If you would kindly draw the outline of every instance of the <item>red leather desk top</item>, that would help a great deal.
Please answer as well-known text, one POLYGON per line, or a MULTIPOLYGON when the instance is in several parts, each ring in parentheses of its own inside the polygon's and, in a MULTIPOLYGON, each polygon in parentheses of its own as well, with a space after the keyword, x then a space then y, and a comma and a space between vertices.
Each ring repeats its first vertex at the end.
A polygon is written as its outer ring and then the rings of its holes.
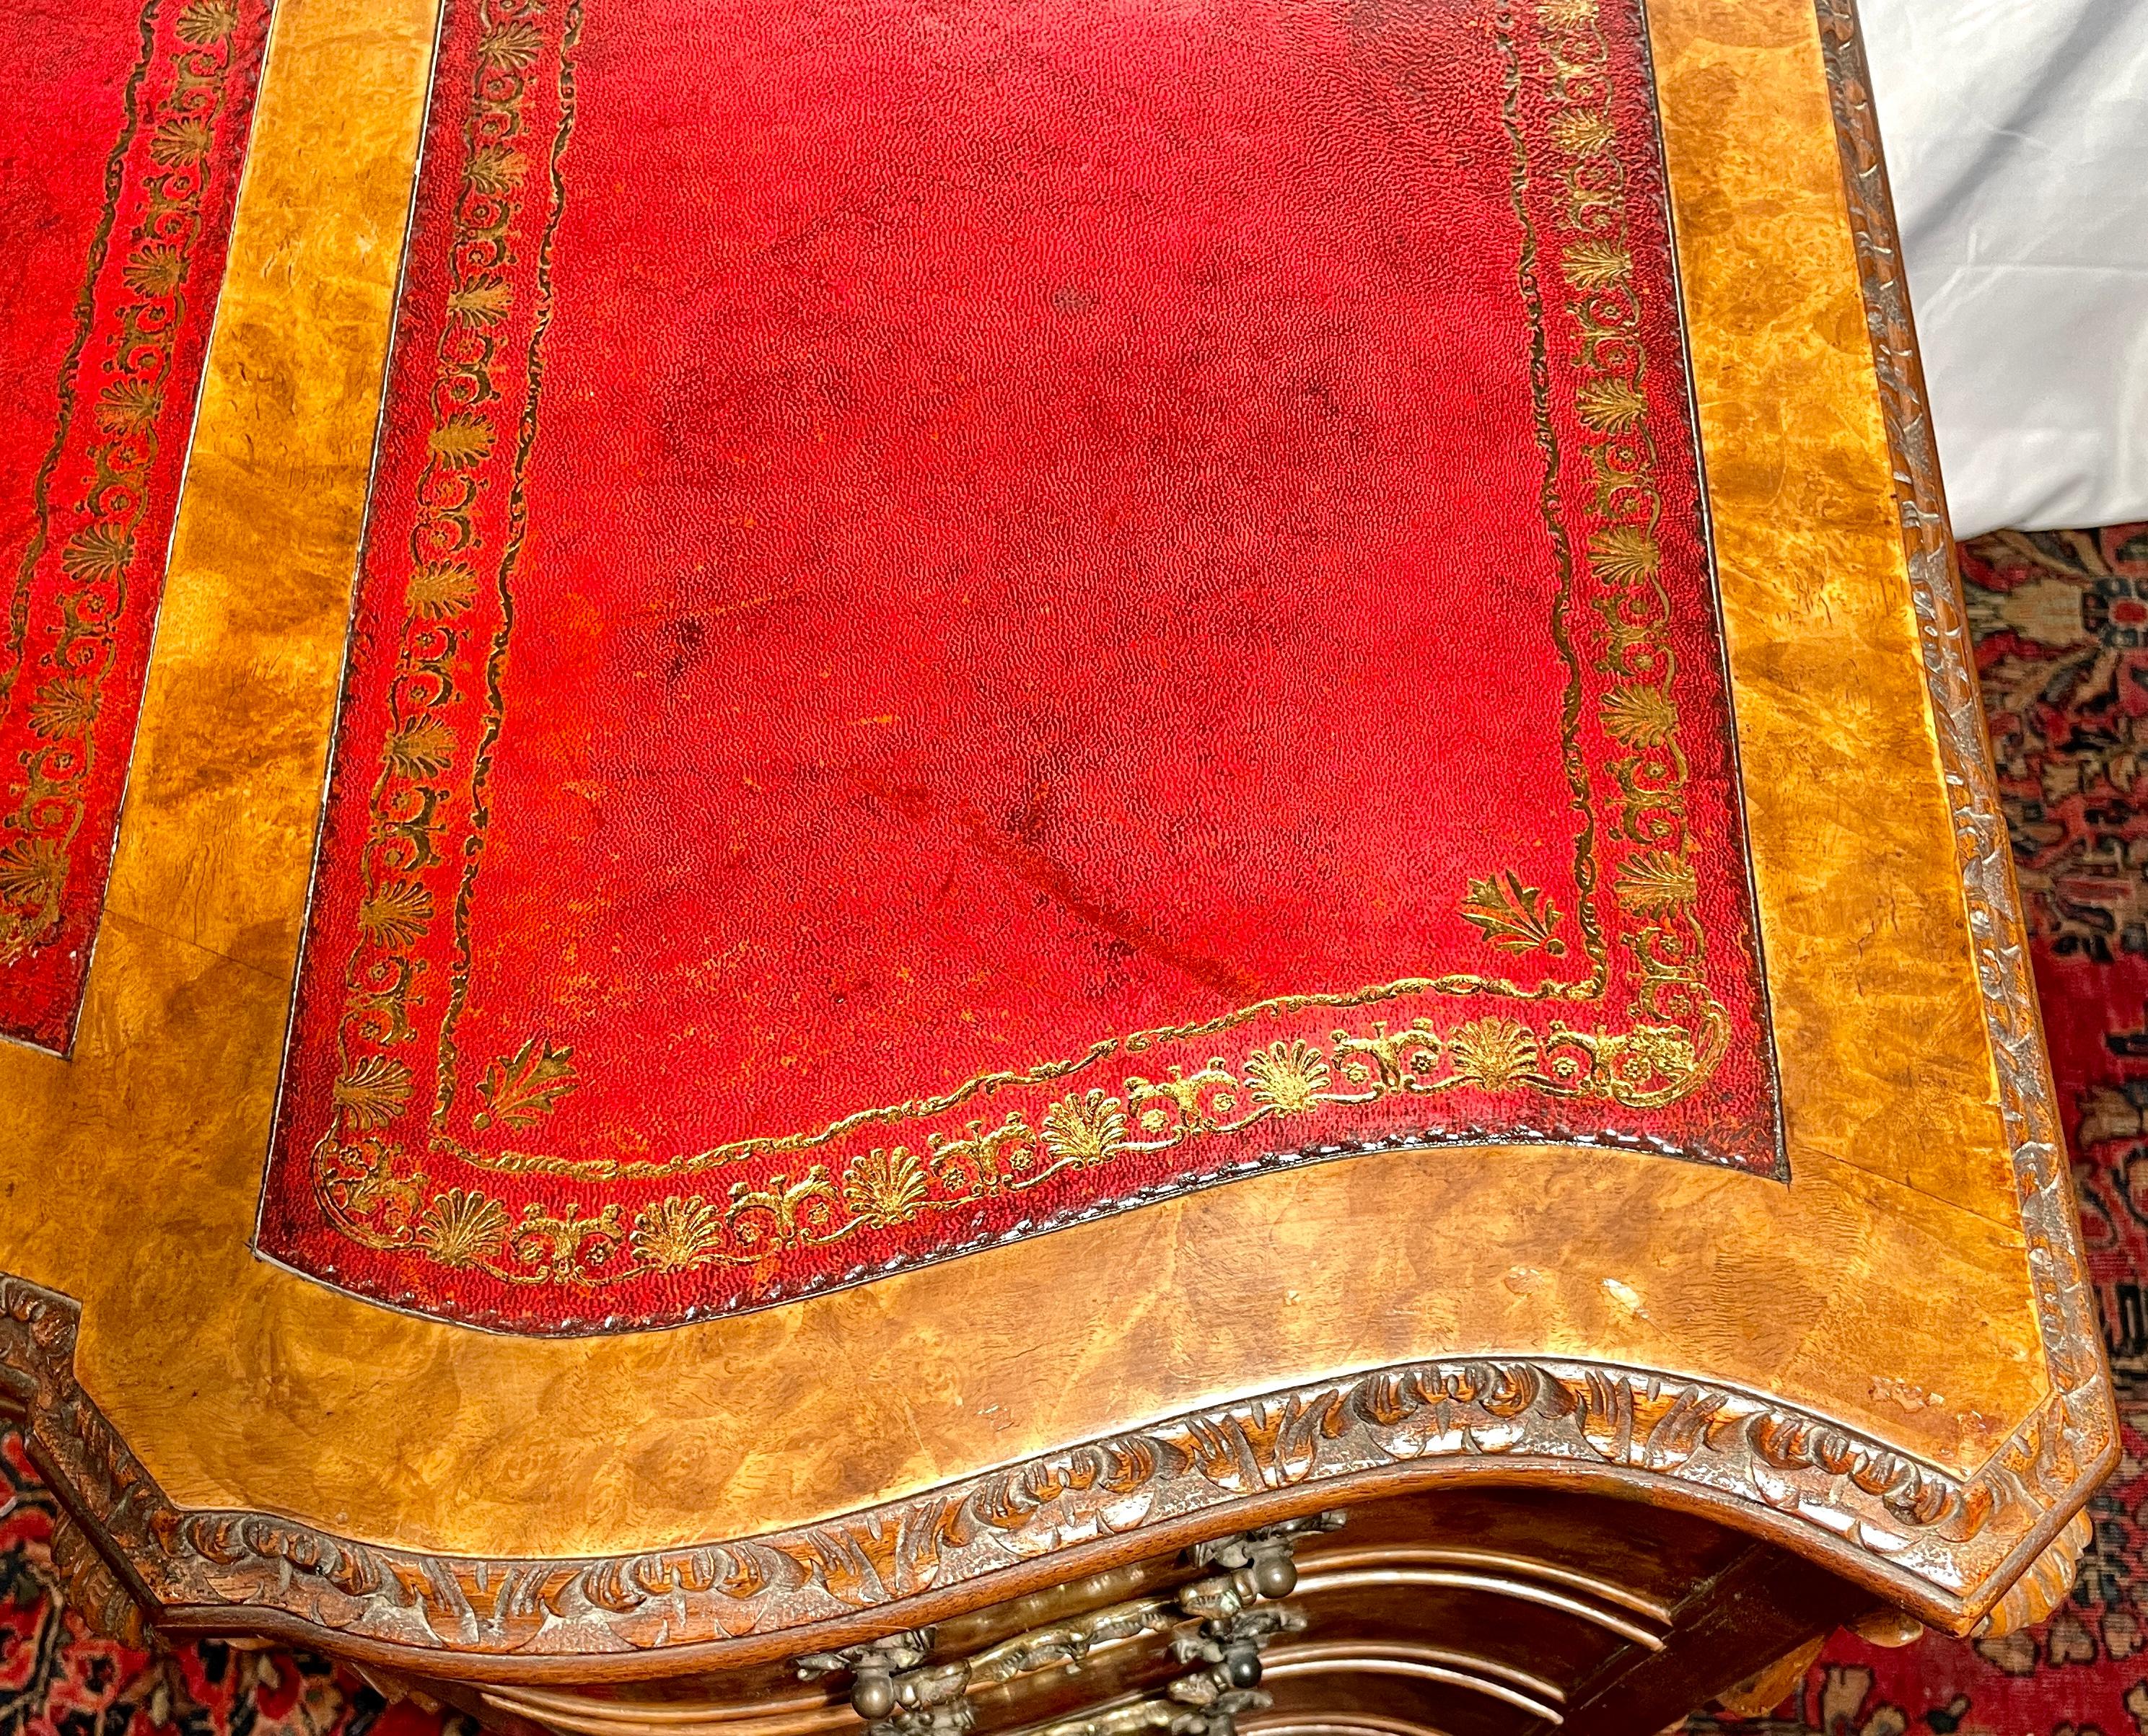
POLYGON ((1022 0, 451 0, 437 72, 324 836, 258 1246, 296 1268, 398 1306, 514 1332, 611 1331, 765 1305, 1254 1171, 1393 1144, 1611 1143, 1775 1174, 1779 1142, 1644 36, 1632 0, 1192 0, 1158 7, 1022 0))
POLYGON ((182 474, 267 33, 269 0, 12 0, 7 22, 20 50, 0 63, 0 1036, 63 1051, 70 1044, 100 913, 182 474))

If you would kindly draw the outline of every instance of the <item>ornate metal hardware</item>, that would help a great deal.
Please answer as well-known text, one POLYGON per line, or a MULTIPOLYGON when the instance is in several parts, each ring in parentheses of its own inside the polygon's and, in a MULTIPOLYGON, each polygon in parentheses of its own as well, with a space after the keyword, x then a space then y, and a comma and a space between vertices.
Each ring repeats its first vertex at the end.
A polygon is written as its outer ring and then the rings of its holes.
POLYGON ((1196 1568, 1217 1569, 1167 1595, 1112 1605, 1023 1633, 966 1658, 931 1662, 932 1629, 908 1630, 871 1643, 799 1658, 795 1667, 803 1680, 848 1671, 852 1708, 868 1725, 867 1736, 963 1736, 975 1721, 967 1698, 974 1691, 1058 1664, 1078 1668, 1096 1647, 1147 1633, 1178 1630, 1170 1644, 1175 1660, 1206 1666, 1172 1683, 1164 1694, 1048 1727, 1048 1736, 1118 1736, 1139 1729, 1167 1729, 1172 1736, 1232 1736, 1233 1718, 1267 1699, 1255 1692, 1261 1676, 1260 1651, 1274 1636, 1303 1628, 1301 1613, 1274 1603, 1297 1583, 1292 1552, 1300 1536, 1337 1528, 1344 1516, 1332 1513, 1257 1529, 1195 1547, 1187 1558, 1196 1568))
POLYGON ((1186 1622, 1187 1615, 1174 1596, 1167 1595, 1113 1605, 1019 1635, 976 1655, 969 1662, 972 1684, 981 1686, 1003 1682, 1057 1664, 1078 1667, 1097 1647, 1155 1632, 1165 1632, 1186 1622))
POLYGON ((800 1657, 793 1664, 800 1678, 807 1680, 842 1670, 852 1673, 851 1703, 861 1717, 873 1723, 891 1718, 902 1703, 896 1679, 919 1668, 929 1656, 935 1630, 929 1628, 902 1631, 873 1642, 800 1657))
POLYGON ((1202 1663, 1209 1665, 1222 1688, 1247 1691, 1258 1686, 1262 1678, 1261 1651, 1278 1634, 1302 1631, 1306 1624, 1302 1612, 1289 1605, 1277 1604, 1244 1609, 1222 1618, 1204 1621, 1197 1630, 1175 1637, 1171 1648, 1173 1657, 1182 1663, 1202 1663))
POLYGON ((1196 1546, 1190 1554, 1196 1565, 1222 1567, 1228 1573, 1199 1580, 1179 1593, 1180 1607, 1202 1618, 1198 1631, 1174 1639, 1172 1654, 1181 1661, 1209 1663, 1224 1690, 1243 1692, 1256 1688, 1261 1678, 1260 1652, 1278 1633, 1299 1631, 1305 1623, 1299 1611, 1272 1603, 1288 1595, 1298 1581, 1293 1550, 1299 1538, 1338 1529, 1347 1518, 1342 1512, 1327 1512, 1196 1546))

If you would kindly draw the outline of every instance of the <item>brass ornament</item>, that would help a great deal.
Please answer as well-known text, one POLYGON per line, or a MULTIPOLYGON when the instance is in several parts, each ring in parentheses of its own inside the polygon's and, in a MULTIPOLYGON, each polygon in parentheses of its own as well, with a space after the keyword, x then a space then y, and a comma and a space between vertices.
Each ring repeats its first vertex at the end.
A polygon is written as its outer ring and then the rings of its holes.
POLYGON ((793 1667, 802 1681, 848 1673, 851 1708, 868 1724, 867 1736, 962 1736, 976 1722, 970 1695, 1045 1669, 1079 1670, 1093 1648, 1153 1633, 1172 1633, 1171 1653, 1177 1661, 1206 1666, 1172 1684, 1164 1698, 1177 1708, 1194 1705, 1201 1726, 1216 1736, 1232 1736, 1229 1718, 1254 1702, 1242 1698, 1259 1684, 1261 1651, 1277 1635, 1302 1629, 1303 1613, 1276 1603, 1297 1581, 1292 1556, 1298 1536, 1338 1528, 1344 1516, 1331 1512, 1212 1541, 1187 1552, 1190 1565, 1207 1573, 1171 1593, 1101 1608, 1014 1637, 967 1658, 935 1659, 933 1629, 908 1630, 870 1643, 799 1658, 793 1667))

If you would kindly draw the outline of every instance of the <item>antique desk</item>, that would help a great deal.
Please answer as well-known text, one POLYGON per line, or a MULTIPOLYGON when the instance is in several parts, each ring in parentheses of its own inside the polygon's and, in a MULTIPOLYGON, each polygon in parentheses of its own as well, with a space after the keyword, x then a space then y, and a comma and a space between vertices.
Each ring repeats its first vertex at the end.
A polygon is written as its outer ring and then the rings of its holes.
POLYGON ((98 1620, 325 1648, 382 1683, 527 1733, 1382 1736, 1652 1730, 1714 1696, 1764 1704, 1824 1632, 2005 1631, 2062 1595, 2116 1438, 1990 775, 1849 0, 956 0, 952 5, 556 0, 84 0, 51 63, 83 138, 33 126, 52 88, 17 94, 9 149, 49 168, 46 261, 11 292, 0 866, 0 1390, 70 1517, 58 1555, 98 1620))

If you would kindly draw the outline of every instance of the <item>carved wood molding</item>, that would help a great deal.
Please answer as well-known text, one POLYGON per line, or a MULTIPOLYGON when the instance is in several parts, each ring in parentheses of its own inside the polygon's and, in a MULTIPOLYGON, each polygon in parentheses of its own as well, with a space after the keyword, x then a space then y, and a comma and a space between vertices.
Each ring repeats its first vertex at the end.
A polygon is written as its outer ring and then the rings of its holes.
POLYGON ((1974 1629, 1975 1638, 1997 1638, 2030 1627, 2048 1618, 2073 1588, 2082 1557, 2094 1542, 2094 1523, 2086 1510, 2077 1513, 1974 1629))
MULTIPOLYGON (((2040 1336, 2055 1398, 2002 1448, 1999 1459, 2049 1450, 2035 1435, 2056 1431, 2056 1449, 2079 1463, 2078 1485, 2091 1488, 2117 1459, 2119 1438, 2098 1320, 2080 1247, 2077 1212, 2047 1059, 2008 831, 1998 795, 1910 301, 1909 289, 1854 0, 1814 0, 1844 183, 1887 437, 1940 767, 1949 800, 2003 1125, 2011 1154, 2040 1336)), ((2010 1559, 2001 1579, 2017 1578, 2056 1537, 2068 1515, 2055 1508, 2010 1559)))
POLYGON ((1152 1553, 1175 1546, 1188 1528, 1217 1529, 1248 1511, 1330 1507, 1362 1485, 1383 1490, 1463 1475, 1543 1478, 1584 1473, 1602 1482, 1637 1483, 1817 1554, 1920 1612, 1948 1622, 2022 1549, 2040 1550, 2046 1517, 2079 1493, 2086 1466, 2071 1448, 2086 1423, 2061 1399, 1972 1480, 1960 1481, 1859 1434, 1747 1391, 1636 1368, 1547 1357, 1419 1362, 1301 1386, 1169 1420, 813 1527, 619 1558, 537 1562, 434 1557, 352 1543, 268 1514, 176 1509, 73 1377, 77 1307, 69 1299, 19 1280, 0 1277, 0 1350, 33 1453, 160 1609, 224 1613, 235 1628, 276 1612, 344 1640, 431 1653, 560 1658, 782 1636, 861 1620, 879 1628, 911 1619, 921 1599, 994 1582, 996 1594, 1031 1565, 1060 1577, 1101 1552, 1152 1553))
POLYGON ((137 1649, 148 1648, 154 1638, 149 1612, 119 1578, 96 1544, 63 1511, 53 1516, 49 1544, 51 1562, 61 1585, 63 1602, 82 1616, 93 1629, 107 1638, 137 1649))
POLYGON ((176 1509, 75 1379, 76 1304, 28 1282, 0 1277, 0 1395, 23 1415, 31 1453, 132 1588, 187 1624, 304 1634, 346 1653, 443 1673, 454 1658, 495 1680, 570 1659, 712 1645, 740 1659, 908 1625, 954 1594, 1008 1595, 1114 1558, 1163 1552, 1201 1534, 1451 1477, 1573 1478, 1644 1488, 1817 1556, 1920 1616, 1955 1628, 2045 1550, 2116 1453, 2116 1431, 2078 1244, 2002 817, 1996 800, 1869 90, 1850 0, 1816 0, 1903 522, 1941 765, 1952 805, 2002 1111, 2012 1150, 2052 1395, 1975 1477, 1960 1480, 1849 1429, 1745 1390, 1643 1369, 1553 1357, 1417 1362, 1282 1390, 1071 1448, 816 1527, 616 1558, 527 1562, 435 1557, 352 1543, 267 1513, 176 1509))

